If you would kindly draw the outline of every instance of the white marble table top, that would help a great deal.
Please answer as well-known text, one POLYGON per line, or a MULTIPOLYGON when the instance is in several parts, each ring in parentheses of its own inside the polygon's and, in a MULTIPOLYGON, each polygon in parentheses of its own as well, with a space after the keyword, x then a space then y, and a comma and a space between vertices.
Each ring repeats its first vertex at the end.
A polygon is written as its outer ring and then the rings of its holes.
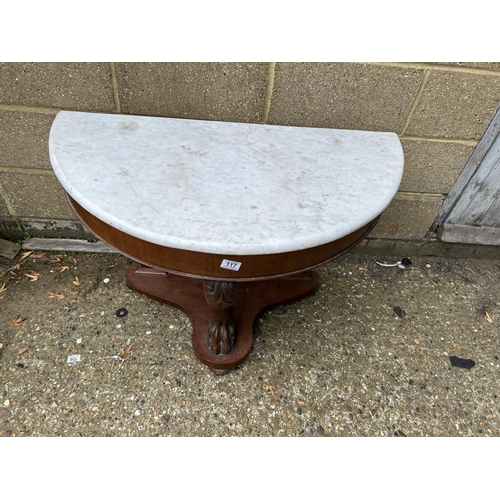
POLYGON ((50 159, 56 176, 68 194, 90 213, 121 231, 150 242, 173 248, 227 255, 258 255, 299 250, 313 247, 339 239, 360 228, 381 214, 397 192, 403 172, 404 158, 400 141, 395 133, 325 129, 108 114, 60 111, 53 123, 49 140, 50 159))

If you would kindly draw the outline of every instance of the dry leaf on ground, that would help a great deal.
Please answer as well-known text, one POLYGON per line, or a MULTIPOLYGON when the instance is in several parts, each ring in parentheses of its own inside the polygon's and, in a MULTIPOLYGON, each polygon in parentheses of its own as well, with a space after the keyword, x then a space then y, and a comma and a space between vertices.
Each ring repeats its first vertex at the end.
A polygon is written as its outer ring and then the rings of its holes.
POLYGON ((129 356, 127 355, 131 354, 134 344, 132 343, 125 349, 123 351, 121 355, 122 357, 129 356))
POLYGON ((65 295, 61 294, 59 294, 52 292, 47 292, 48 296, 52 298, 61 299, 65 298, 65 295))
POLYGON ((275 387, 271 385, 264 385, 264 387, 263 388, 271 393, 272 397, 274 397, 275 391, 275 387))
POLYGON ((20 280, 22 279, 22 275, 16 273, 12 271, 10 271, 10 276, 11 274, 10 278, 16 280, 20 280))
POLYGON ((4 292, 7 288, 6 289, 6 285, 5 282, 2 286, 1 288, 0 286, 0 293, 4 292))
POLYGON ((33 251, 30 251, 23 253, 21 256, 20 260, 22 261, 26 259, 28 257, 33 253, 33 251))
POLYGON ((488 322, 493 323, 493 319, 492 318, 486 310, 485 315, 485 317, 488 322))
POLYGON ((21 355, 28 351, 30 348, 30 346, 28 345, 26 346, 19 351, 18 355, 21 355))
POLYGON ((31 272, 25 273, 25 276, 30 279, 30 281, 34 281, 38 280, 38 278, 41 274, 34 271, 29 271, 31 272))
POLYGON ((34 253, 31 257, 34 259, 42 259, 46 254, 46 252, 43 253, 35 254, 34 253))
POLYGON ((15 326, 19 326, 25 319, 24 317, 20 316, 19 316, 16 318, 11 320, 12 324, 15 326))
POLYGON ((49 263, 58 263, 62 262, 62 257, 64 256, 60 255, 55 255, 53 259, 54 260, 50 260, 49 263))
POLYGON ((69 266, 62 266, 59 270, 60 274, 61 273, 69 269, 69 266))
POLYGON ((73 284, 77 285, 75 286, 80 286, 82 283, 77 276, 76 278, 75 276, 75 281, 74 279, 73 284))

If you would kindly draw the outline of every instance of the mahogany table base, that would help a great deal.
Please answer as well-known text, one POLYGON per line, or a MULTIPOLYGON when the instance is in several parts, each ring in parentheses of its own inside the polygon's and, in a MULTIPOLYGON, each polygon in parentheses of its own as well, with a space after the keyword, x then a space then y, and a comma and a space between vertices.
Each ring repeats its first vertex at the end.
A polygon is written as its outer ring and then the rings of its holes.
POLYGON ((210 368, 216 374, 223 375, 243 362, 249 354, 252 345, 254 321, 260 313, 277 305, 289 303, 316 293, 319 276, 315 271, 306 271, 289 276, 265 280, 234 283, 221 281, 216 282, 192 278, 169 273, 139 264, 127 267, 126 274, 127 285, 132 289, 150 298, 180 309, 189 316, 193 328, 192 341, 194 351, 199 360, 210 368))

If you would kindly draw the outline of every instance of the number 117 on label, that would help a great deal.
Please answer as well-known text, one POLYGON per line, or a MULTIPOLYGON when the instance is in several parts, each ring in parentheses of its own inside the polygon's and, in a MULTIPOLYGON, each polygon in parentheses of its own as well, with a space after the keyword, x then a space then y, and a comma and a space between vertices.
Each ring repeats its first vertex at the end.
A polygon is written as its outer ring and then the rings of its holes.
POLYGON ((221 264, 220 267, 223 268, 235 271, 239 271, 241 264, 241 262, 234 261, 226 259, 223 259, 221 264))

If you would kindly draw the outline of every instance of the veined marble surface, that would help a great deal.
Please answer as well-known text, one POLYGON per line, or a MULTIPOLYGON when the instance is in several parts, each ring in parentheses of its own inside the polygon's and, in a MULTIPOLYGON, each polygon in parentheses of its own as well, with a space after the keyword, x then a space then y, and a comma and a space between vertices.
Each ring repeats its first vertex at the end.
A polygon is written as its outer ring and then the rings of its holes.
POLYGON ((133 236, 168 247, 226 255, 251 255, 276 253, 314 247, 343 237, 363 226, 383 212, 397 192, 403 172, 404 156, 398 136, 393 133, 295 127, 136 116, 61 111, 53 123, 49 140, 50 158, 55 174, 66 191, 85 209, 108 224, 133 236))

